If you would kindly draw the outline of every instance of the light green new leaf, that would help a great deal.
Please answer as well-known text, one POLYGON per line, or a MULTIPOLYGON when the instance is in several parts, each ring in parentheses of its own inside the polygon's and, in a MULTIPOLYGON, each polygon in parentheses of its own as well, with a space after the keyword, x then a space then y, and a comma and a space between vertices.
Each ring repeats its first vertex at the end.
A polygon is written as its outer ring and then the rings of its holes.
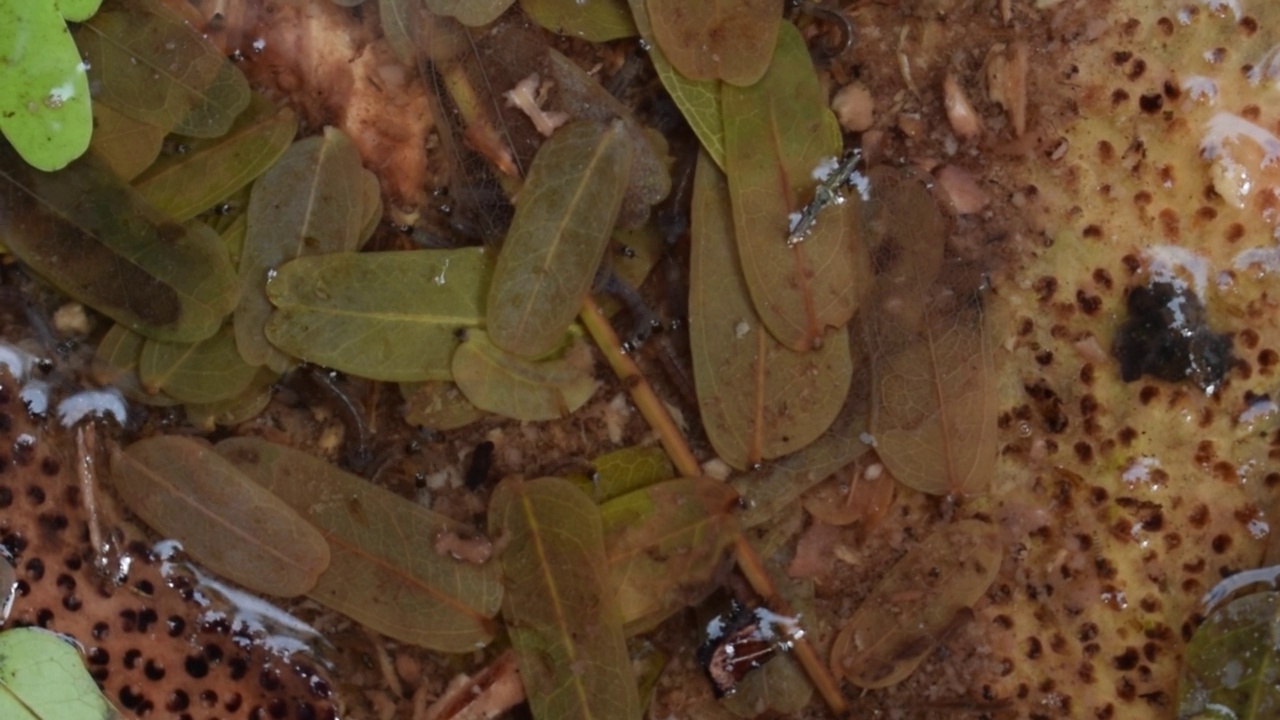
POLYGON ((693 80, 708 80, 719 79, 738 86, 748 86, 758 81, 770 64, 771 54, 766 51, 774 46, 778 29, 782 21, 783 0, 717 0, 710 2, 690 2, 686 0, 646 0, 655 40, 672 64, 682 75, 693 80))
POLYGON ((603 42, 637 35, 637 30, 629 9, 626 0, 592 0, 585 2, 578 0, 520 0, 520 4, 525 13, 535 22, 546 29, 562 35, 581 38, 590 42, 603 42))
POLYGON ((535 359, 556 349, 578 312, 601 261, 620 206, 629 175, 633 153, 623 122, 615 121, 606 126, 590 121, 579 121, 561 128, 539 149, 516 203, 516 211, 498 258, 488 299, 488 333, 496 346, 515 354, 535 359))
POLYGON ((122 716, 102 694, 86 667, 84 659, 73 643, 54 632, 35 627, 9 629, 0 634, 0 716, 7 720, 118 720, 122 716))
POLYGON ((309 592, 330 562, 330 549, 323 536, 290 506, 255 483, 205 443, 181 435, 155 436, 111 453, 112 483, 134 513, 162 536, 178 539, 187 553, 217 573, 258 592, 287 598, 309 592))
POLYGON ((276 307, 265 330, 271 342, 286 352, 312 362, 363 377, 394 381, 451 380, 451 358, 460 341, 457 331, 480 326, 484 321, 484 299, 490 283, 491 263, 481 247, 450 250, 422 250, 376 253, 345 253, 303 257, 283 265, 266 289, 276 307))
POLYGON ((248 387, 258 373, 258 368, 245 363, 237 351, 231 325, 226 325, 212 337, 198 343, 172 343, 149 340, 143 346, 138 363, 138 375, 144 390, 149 393, 161 393, 183 402, 198 403, 212 403, 236 397, 248 387))
POLYGON ((0 235, 10 251, 62 292, 148 337, 175 342, 194 342, 213 336, 238 298, 239 286, 220 238, 200 223, 178 225, 144 202, 135 191, 89 157, 56 174, 32 171, 6 146, 0 143, 0 235))
POLYGON ((130 181, 149 167, 160 154, 166 133, 163 129, 134 119, 115 110, 105 103, 93 103, 94 130, 90 143, 90 151, 100 159, 122 180, 130 181))
POLYGON ((133 182, 134 186, 149 202, 179 221, 196 216, 251 182, 269 168, 289 146, 298 127, 295 113, 287 107, 277 107, 263 96, 256 95, 247 110, 240 115, 227 133, 212 139, 179 140, 183 150, 162 158, 133 182))
POLYGON ((441 542, 442 536, 460 537, 469 533, 463 525, 308 454, 254 438, 234 438, 219 443, 215 449, 256 482, 302 514, 323 531, 331 547, 331 562, 308 596, 389 637, 444 652, 471 652, 492 640, 502 595, 498 563, 475 564, 450 556, 441 542))
POLYGON ((0 130, 27 163, 44 171, 58 170, 84 153, 88 147, 93 124, 87 76, 77 48, 56 6, 48 0, 8 0, 0 3, 0 130))
POLYGON ((766 328, 786 347, 803 352, 819 347, 828 328, 846 325, 871 284, 870 257, 859 235, 860 209, 856 195, 823 211, 812 231, 800 242, 788 244, 792 219, 813 197, 816 167, 843 152, 839 127, 828 106, 803 38, 794 26, 786 22, 780 30, 772 64, 760 82, 745 89, 726 84, 722 88, 725 127, 727 175, 741 263, 753 303, 766 328))
POLYGON ((846 327, 826 332, 821 349, 801 353, 783 346, 763 327, 742 277, 726 179, 705 154, 699 158, 695 176, 692 205, 689 313, 690 341, 698 403, 707 435, 720 457, 735 468, 744 469, 800 449, 819 437, 832 423, 843 404, 851 382, 852 364, 846 327))
POLYGON ((1258 720, 1280 716, 1280 664, 1276 649, 1280 646, 1280 592, 1260 592, 1239 598, 1215 612, 1198 628, 1185 649, 1178 692, 1177 718, 1237 718, 1241 720, 1258 720))
POLYGON ((73 22, 82 22, 90 18, 98 9, 103 0, 55 0, 58 9, 65 20, 73 22))
POLYGON ((215 137, 226 133, 251 98, 245 75, 211 43, 181 18, 156 0, 139 0, 98 13, 76 31, 76 42, 85 58, 96 101, 106 102, 126 115, 169 131, 196 137, 215 137))
POLYGON ((117 323, 112 326, 99 342, 91 367, 92 376, 99 384, 115 386, 128 399, 150 405, 167 406, 178 404, 177 400, 161 393, 151 393, 144 389, 138 374, 138 367, 142 349, 148 339, 117 323))
POLYGON ((604 503, 618 497, 674 477, 675 473, 670 457, 661 447, 646 447, 632 446, 606 453, 591 460, 592 474, 591 478, 574 476, 570 477, 597 503, 604 503))
POLYGON ((455 18, 464 25, 471 27, 477 27, 489 24, 495 20, 513 4, 514 0, 425 0, 425 4, 430 11, 438 15, 443 15, 455 18))
POLYGON ((467 338, 455 351, 452 361, 453 378, 467 399, 479 409, 523 421, 555 420, 565 417, 579 408, 594 394, 597 384, 591 372, 591 360, 589 352, 581 341, 570 347, 563 357, 532 360, 509 354, 494 345, 482 330, 472 330, 467 333, 467 338))
POLYGON ((534 717, 543 720, 639 720, 640 702, 625 643, 621 617, 611 589, 599 507, 571 483, 559 478, 543 478, 527 482, 515 475, 498 484, 489 506, 489 533, 507 538, 500 558, 507 588, 502 610, 512 645, 518 656, 520 674, 534 717))

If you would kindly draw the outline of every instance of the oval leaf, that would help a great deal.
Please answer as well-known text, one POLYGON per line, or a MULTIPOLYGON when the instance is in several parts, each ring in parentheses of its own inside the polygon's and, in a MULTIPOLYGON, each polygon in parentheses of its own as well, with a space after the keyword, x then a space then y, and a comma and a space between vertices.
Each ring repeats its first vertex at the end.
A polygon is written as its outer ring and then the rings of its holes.
POLYGON ((128 399, 150 405, 165 406, 175 405, 180 402, 161 393, 150 393, 144 389, 137 371, 142 349, 147 339, 117 323, 112 326, 99 342, 92 365, 92 375, 95 381, 101 384, 114 386, 128 399))
POLYGON ((751 85, 759 80, 769 66, 772 54, 761 50, 773 48, 782 19, 783 0, 717 0, 713 2, 690 2, 686 0, 647 0, 647 7, 655 39, 673 66, 683 75, 694 80, 720 79, 738 86, 751 85))
POLYGON ((479 326, 484 320, 484 299, 492 269, 482 248, 374 253, 343 253, 300 258, 282 266, 267 288, 271 300, 277 307, 266 330, 272 344, 299 358, 366 378, 395 381, 451 380, 450 360, 459 343, 458 330, 479 326))
POLYGON ((470 652, 492 640, 502 593, 497 562, 480 565, 462 561, 435 549, 441 534, 466 532, 464 526, 305 453, 254 438, 238 438, 221 441, 215 449, 256 482, 322 529, 331 549, 331 562, 308 596, 389 637, 444 652, 470 652))
POLYGON ((421 383, 404 383, 399 386, 405 402, 403 416, 407 423, 440 431, 454 430, 471 424, 485 417, 486 413, 474 406, 454 383, 439 381, 429 381, 421 383))
POLYGON ((555 350, 578 311, 603 256, 627 185, 633 152, 622 121, 614 121, 606 127, 591 121, 578 121, 562 128, 539 149, 516 203, 516 212, 499 255, 488 300, 488 331, 494 344, 510 353, 536 358, 555 350))
POLYGON ((0 634, 0 716, 8 720, 117 720, 122 716, 102 694, 86 667, 84 659, 70 640, 56 633, 35 627, 9 629, 0 634))
POLYGON ((189 423, 204 432, 212 432, 219 426, 233 426, 252 419, 265 409, 273 397, 275 382, 281 378, 276 372, 264 367, 259 369, 245 388, 235 396, 208 403, 184 403, 184 410, 189 423))
POLYGON ((592 477, 571 478, 596 502, 603 503, 673 477, 675 473, 670 457, 661 447, 642 447, 635 446, 618 449, 591 459, 592 477))
POLYGON ((532 20, 548 30, 563 35, 581 38, 590 42, 603 42, 636 35, 637 31, 629 9, 625 0, 592 0, 588 3, 577 0, 520 0, 521 7, 532 20))
POLYGON ((163 129, 134 119, 115 110, 104 103, 94 103, 93 108, 94 129, 89 148, 101 160, 122 180, 130 181, 149 167, 159 156, 166 134, 163 129))
POLYGON ((533 361, 506 353, 492 343, 483 331, 473 330, 454 354, 452 361, 453 378, 464 395, 479 409, 523 421, 553 420, 564 417, 580 408, 594 394, 597 384, 592 374, 590 353, 581 342, 569 349, 564 357, 533 361))
POLYGON ((1277 662, 1277 649, 1280 639, 1280 592, 1261 592, 1239 598, 1214 613, 1198 628, 1186 647, 1178 692, 1179 696, 1177 718, 1201 717, 1195 713, 1211 713, 1204 717, 1229 717, 1251 720, 1276 717, 1280 710, 1280 666, 1277 662))
POLYGON ((422 9, 421 0, 378 0, 378 14, 385 39, 395 55, 401 62, 410 65, 416 64, 421 21, 419 13, 422 9))
POLYGON ((495 20, 511 6, 514 0, 425 0, 426 7, 435 14, 453 17, 463 24, 472 27, 477 27, 489 24, 495 20))
POLYGON ((111 453, 112 482, 131 510, 161 535, 177 538, 190 555, 212 570, 255 591, 289 598, 309 592, 330 562, 330 549, 323 536, 292 508, 248 478, 208 446, 189 438, 178 436, 156 436, 111 453))
POLYGON ((237 352, 231 327, 227 324, 214 336, 198 343, 168 343, 149 339, 143 347, 138 362, 138 374, 144 390, 150 394, 162 393, 180 401, 194 403, 211 403, 232 398, 240 394, 250 385, 258 371, 256 367, 246 364, 237 352))
POLYGON ((639 720, 640 704, 623 633, 621 618, 610 589, 600 512, 595 503, 569 482, 559 478, 543 478, 527 482, 515 476, 500 483, 492 497, 489 510, 490 531, 507 539, 501 558, 507 589, 502 612, 516 653, 521 676, 534 717, 588 720, 639 720))
POLYGON ((61 14, 66 20, 74 22, 83 22, 92 16, 98 9, 103 0, 56 0, 56 4, 61 14))

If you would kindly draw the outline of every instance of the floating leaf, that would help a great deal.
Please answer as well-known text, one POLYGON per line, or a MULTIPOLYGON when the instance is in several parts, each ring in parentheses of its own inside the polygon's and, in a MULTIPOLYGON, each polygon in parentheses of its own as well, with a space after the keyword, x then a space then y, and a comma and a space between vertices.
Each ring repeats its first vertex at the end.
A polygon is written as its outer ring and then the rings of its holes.
POLYGON ((258 592, 284 597, 298 596, 311 590, 330 561, 330 550, 323 536, 288 505, 245 476, 209 446, 184 436, 155 436, 111 453, 112 482, 131 510, 162 536, 177 538, 190 555, 219 574, 258 592))
POLYGON ((64 293, 146 336, 174 342, 195 342, 213 335, 237 300, 238 285, 221 240, 206 227, 196 222, 183 226, 170 221, 141 200, 137 193, 89 157, 53 175, 29 170, 8 147, 0 143, 0 235, 11 252, 64 293))
POLYGON ((548 30, 563 35, 581 38, 590 42, 603 42, 637 35, 637 31, 626 0, 592 0, 586 3, 579 0, 520 0, 521 7, 529 18, 548 30))
POLYGON ((88 81, 83 62, 62 18, 54 4, 45 0, 10 0, 0 4, 0 91, 0 130, 26 162, 40 170, 49 171, 60 169, 85 152, 89 145, 93 124, 88 81))
POLYGON ((811 198, 816 185, 815 168, 842 152, 839 126, 828 107, 802 36, 789 22, 781 27, 772 65, 761 81, 745 89, 725 84, 722 89, 725 130, 727 176, 742 267, 754 305, 765 326, 783 345, 802 352, 820 346, 828 327, 842 328, 851 318, 871 284, 870 258, 858 232, 860 209, 856 196, 827 209, 802 242, 789 243, 790 222, 811 198))
POLYGON ((254 418, 264 410, 272 399, 275 384, 280 378, 279 374, 267 368, 259 368, 247 386, 240 393, 227 399, 206 403, 185 403, 184 408, 188 423, 205 432, 212 432, 219 426, 233 426, 254 418))
POLYGON ((85 59, 95 100, 105 102, 124 114, 172 132, 198 137, 216 137, 227 132, 238 114, 249 104, 250 96, 247 80, 237 67, 180 16, 154 0, 137 0, 101 11, 75 31, 76 42, 85 59))
POLYGON ((465 534, 465 526, 348 473, 306 453, 253 438, 237 438, 221 441, 215 449, 241 470, 323 530, 332 550, 330 564, 308 596, 387 636, 444 652, 470 652, 492 640, 495 628, 492 619, 501 604, 502 589, 497 563, 477 564, 461 561, 437 549, 437 539, 444 533, 465 534))
POLYGON ((423 6, 421 0, 379 0, 378 5, 380 19, 384 37, 395 55, 401 62, 410 65, 416 65, 419 39, 420 15, 423 6))
POLYGON ((828 332, 821 349, 802 353, 784 347, 764 328, 742 278, 726 179, 705 154, 698 160, 692 205, 689 312, 691 353, 699 407, 706 432, 721 459, 741 470, 800 449, 820 436, 837 417, 851 384, 852 364, 846 328, 828 332))
POLYGON ((131 118, 102 103, 94 103, 93 108, 94 129, 90 144, 91 151, 99 158, 122 180, 130 181, 149 167, 159 156, 166 133, 163 129, 131 118))
POLYGON ((771 54, 761 50, 773 48, 782 19, 783 0, 718 0, 714 2, 689 2, 685 0, 646 0, 655 40, 671 63, 682 75, 693 80, 720 80, 740 86, 750 85, 758 81, 770 65, 771 54))
POLYGON ((516 212, 498 258, 488 299, 488 331, 495 345, 520 356, 539 357, 552 351, 562 342, 565 331, 576 316, 602 258, 621 203, 633 154, 624 125, 618 120, 606 127, 591 121, 579 121, 562 128, 540 148, 516 204, 516 212))
POLYGON ((889 512, 895 498, 898 485, 891 474, 885 471, 882 463, 873 455, 865 455, 857 461, 816 486, 803 496, 803 506, 814 519, 829 525, 843 526, 862 521, 864 529, 873 527, 889 512))
POLYGON ((580 342, 569 348, 564 357, 533 361, 506 353, 492 343, 483 331, 472 329, 453 355, 452 372, 454 380, 470 402, 480 409, 519 420, 532 421, 560 419, 577 410, 594 394, 597 384, 591 372, 591 356, 585 345, 580 342))
POLYGON ((454 383, 441 381, 428 381, 421 383, 402 383, 400 388, 405 400, 404 420, 409 424, 427 427, 434 430, 447 431, 467 426, 483 418, 487 414, 472 404, 454 383))
POLYGON ((426 7, 433 13, 453 17, 463 24, 473 28, 489 24, 495 20, 511 6, 514 0, 425 0, 426 7))
POLYGON ((286 107, 277 107, 261 95, 254 95, 254 100, 226 134, 207 140, 178 140, 182 150, 163 158, 134 181, 134 185, 145 198, 162 211, 181 221, 195 216, 247 185, 271 166, 289 146, 297 129, 297 120, 293 111, 286 107))
POLYGON ((541 719, 574 718, 585 720, 639 720, 640 704, 624 638, 621 618, 611 590, 599 509, 584 493, 562 478, 545 478, 527 481, 512 476, 499 484, 490 500, 489 531, 507 538, 501 559, 507 589, 502 608, 511 642, 518 655, 520 672, 533 715, 541 719))
POLYGON ((82 22, 90 18, 98 9, 103 0, 56 0, 57 7, 64 19, 73 22, 82 22))
POLYGON ((900 559, 884 576, 837 636, 831 651, 832 672, 865 689, 889 687, 907 678, 929 654, 941 637, 957 622, 961 622, 994 581, 1004 551, 998 528, 978 520, 962 520, 940 528, 900 559))
POLYGON ((234 336, 230 325, 226 325, 212 337, 198 343, 172 343, 148 340, 143 347, 138 364, 138 373, 144 390, 152 394, 161 392, 180 401, 194 403, 211 403, 230 399, 243 392, 258 374, 258 368, 245 363, 236 350, 234 336))
POLYGON ((661 482, 608 501, 600 508, 608 557, 610 585, 613 589, 629 636, 642 633, 655 627, 672 614, 701 600, 718 585, 738 529, 733 513, 737 506, 737 493, 725 483, 703 478, 661 482))
POLYGON ((453 250, 423 250, 377 253, 343 253, 300 258, 282 266, 266 290, 276 307, 266 330, 272 344, 303 359, 371 379, 396 381, 451 380, 450 361, 459 342, 458 331, 479 326, 484 320, 484 298, 490 282, 491 265, 482 248, 464 248, 453 250))
POLYGON ((36 627, 11 628, 0 634, 0 716, 8 720, 118 720, 122 716, 102 694, 86 667, 84 659, 74 644, 62 635, 36 627))
POLYGON ((115 386, 127 399, 151 405, 163 406, 176 405, 179 401, 161 393, 151 393, 144 389, 137 371, 142 350, 147 339, 117 323, 110 328, 98 345, 92 365, 92 375, 98 383, 115 386))
POLYGON ((669 455, 660 447, 626 447, 599 456, 591 460, 592 477, 573 478, 580 488, 598 503, 603 503, 676 476, 669 455))
POLYGON ((1280 716, 1280 667, 1277 663, 1277 649, 1280 645, 1280 592, 1261 592, 1239 598, 1210 615, 1190 639, 1184 652, 1178 694, 1177 718, 1238 718, 1242 720, 1258 720, 1280 716))
POLYGON ((264 328, 272 308, 264 290, 270 274, 288 261, 301 256, 356 250, 367 218, 364 171, 355 147, 341 130, 327 126, 323 134, 298 141, 253 185, 247 215, 247 232, 240 264, 240 278, 245 288, 234 316, 237 347, 247 362, 256 366, 269 363, 281 370, 288 365, 266 339, 264 328))

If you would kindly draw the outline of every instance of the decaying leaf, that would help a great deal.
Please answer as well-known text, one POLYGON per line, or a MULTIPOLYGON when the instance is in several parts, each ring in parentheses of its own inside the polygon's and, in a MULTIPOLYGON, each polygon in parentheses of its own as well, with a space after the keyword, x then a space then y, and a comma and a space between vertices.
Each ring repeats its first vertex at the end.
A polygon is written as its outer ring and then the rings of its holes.
POLYGON ((425 0, 426 7, 435 14, 453 17, 463 24, 472 27, 479 27, 493 22, 513 4, 514 0, 425 0))
POLYGON ((122 716, 99 690, 75 644, 66 637, 54 632, 36 627, 10 628, 0 634, 0 716, 8 720, 118 720, 122 716))
POLYGON ((283 265, 266 289, 276 308, 267 327, 267 335, 274 345, 295 356, 365 378, 396 381, 451 380, 450 361, 459 342, 458 331, 479 326, 484 320, 485 295, 490 284, 491 262, 481 247, 452 250, 424 250, 377 253, 343 253, 303 257, 283 265))
POLYGON ((603 42, 636 35, 637 30, 625 0, 592 0, 588 3, 577 0, 520 0, 520 4, 526 15, 544 28, 562 35, 580 38, 592 42, 603 42))
POLYGON ((676 476, 670 458, 661 447, 645 447, 633 446, 612 451, 592 459, 591 464, 593 471, 592 477, 571 478, 597 503, 603 503, 676 476))
POLYGON ((634 154, 623 123, 615 120, 607 126, 591 121, 578 121, 562 128, 540 148, 516 203, 516 212, 498 258, 488 299, 488 331, 494 344, 511 353, 532 358, 543 356, 560 346, 565 332, 576 316, 602 258, 619 209, 634 154))
POLYGON ((1277 663, 1277 649, 1280 636, 1280 592, 1259 592, 1241 597, 1210 615, 1191 638, 1185 650, 1178 692, 1177 718, 1237 718, 1241 720, 1260 720, 1277 716, 1280 710, 1280 667, 1277 663))
POLYGON ((531 360, 507 353, 492 343, 484 331, 472 330, 467 333, 467 338, 455 351, 452 361, 452 377, 467 399, 479 409, 519 420, 534 421, 559 419, 577 410, 594 394, 597 384, 592 372, 590 353, 581 341, 570 346, 563 357, 531 360))
POLYGON ((259 369, 245 363, 236 350, 234 337, 230 325, 226 325, 212 337, 198 343, 172 343, 150 340, 143 345, 138 361, 138 375, 144 391, 152 395, 160 393, 183 402, 198 403, 211 403, 230 399, 241 393, 250 385, 259 369))
POLYGON ((520 672, 533 715, 538 718, 574 718, 598 720, 639 720, 640 704, 623 633, 622 620, 611 589, 599 508, 573 484, 560 478, 545 478, 529 481, 511 476, 498 485, 490 501, 489 531, 506 539, 501 559, 507 590, 503 603, 503 615, 519 661, 520 672))
POLYGON ((798 352, 783 346, 763 327, 742 277, 726 179, 705 154, 699 159, 693 190, 689 311, 691 352, 699 406, 706 431, 720 458, 741 470, 798 450, 819 437, 828 428, 840 410, 851 384, 852 362, 846 328, 829 331, 821 348, 810 352, 798 352))
POLYGON ((647 8, 655 39, 676 70, 691 80, 708 80, 719 79, 735 85, 746 86, 757 82, 769 67, 771 54, 782 19, 782 0, 719 0, 715 2, 689 2, 685 0, 647 0, 647 8))
POLYGON ((478 408, 469 401, 455 383, 442 381, 427 381, 420 383, 401 383, 400 388, 405 401, 404 416, 405 421, 412 425, 422 426, 441 431, 447 431, 467 426, 485 417, 486 413, 478 408))
POLYGON ((322 529, 331 549, 331 563, 307 595, 387 636, 444 652, 470 652, 492 640, 495 629, 493 619, 501 604, 502 590, 497 563, 473 564, 436 551, 438 537, 443 533, 465 534, 465 526, 305 453, 255 438, 235 438, 221 441, 215 449, 242 472, 322 529))
POLYGON ((898 486, 893 477, 876 457, 868 454, 836 473, 804 495, 803 507, 818 521, 834 526, 842 526, 862 521, 864 528, 871 528, 888 513, 893 504, 898 486))
POLYGON ((112 484, 134 512, 159 534, 179 540, 188 553, 210 569, 253 590, 284 598, 308 593, 330 562, 330 549, 323 536, 296 511, 244 475, 207 445, 184 436, 170 435, 150 438, 111 453, 112 484))
POLYGON ((839 128, 816 77, 804 40, 795 26, 785 23, 780 29, 772 65, 761 80, 748 88, 722 85, 727 174, 740 259, 752 301, 766 328, 784 345, 801 352, 822 346, 827 329, 843 327, 851 318, 871 285, 870 258, 860 231, 860 204, 856 194, 826 209, 803 241, 789 242, 791 226, 800 211, 812 198, 820 167, 842 153, 839 128))
POLYGON ((100 159, 122 180, 130 181, 149 167, 160 154, 166 133, 163 129, 134 119, 115 110, 104 103, 95 103, 93 107, 93 134, 90 141, 90 151, 100 159))
POLYGON ((833 673, 864 689, 889 687, 907 678, 930 653, 944 633, 971 611, 971 606, 986 593, 1000 567, 1004 547, 998 527, 976 520, 962 520, 935 530, 929 537, 902 557, 886 574, 845 625, 833 644, 830 663, 833 673))
POLYGON ((160 214, 111 172, 87 157, 54 174, 33 171, 6 145, 0 144, 0 236, 10 252, 64 293, 148 337, 175 342, 196 342, 214 334, 238 298, 238 284, 220 239, 200 222, 180 225, 160 214))

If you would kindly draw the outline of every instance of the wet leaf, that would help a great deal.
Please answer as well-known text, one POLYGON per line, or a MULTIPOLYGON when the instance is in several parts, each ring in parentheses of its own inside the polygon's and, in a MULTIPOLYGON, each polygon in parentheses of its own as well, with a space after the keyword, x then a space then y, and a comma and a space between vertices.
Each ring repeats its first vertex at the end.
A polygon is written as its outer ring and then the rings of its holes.
POLYGON ((196 137, 214 137, 227 133, 236 117, 249 104, 250 96, 247 79, 220 51, 179 16, 155 0, 138 0, 103 10, 75 31, 76 42, 86 61, 95 101, 105 102, 126 115, 169 131, 196 137))
POLYGON ((825 211, 811 232, 800 242, 788 244, 791 218, 811 199, 816 183, 814 173, 819 164, 842 153, 839 128, 827 104, 802 36, 789 22, 779 32, 773 63, 761 81, 745 89, 726 84, 721 88, 725 121, 726 166, 739 254, 752 301, 765 326, 783 345, 802 352, 821 345, 826 328, 844 326, 852 317, 871 284, 870 258, 858 232, 860 209, 856 196, 825 211))
POLYGON ((498 563, 476 564, 456 559, 435 549, 441 533, 466 533, 467 527, 303 452, 252 438, 235 438, 220 442, 215 449, 241 470, 323 530, 332 550, 331 562, 308 596, 389 637, 444 652, 471 652, 490 641, 495 629, 493 621, 502 600, 498 563))
POLYGON ((236 350, 234 336, 230 325, 226 325, 212 337, 198 343, 172 343, 150 340, 143 345, 138 364, 138 374, 144 391, 152 394, 161 392, 179 401, 194 403, 211 403, 232 398, 243 392, 257 375, 258 369, 245 363, 236 350))
POLYGON ((484 417, 486 413, 473 405, 454 382, 429 381, 421 383, 402 383, 400 388, 405 400, 404 418, 407 423, 442 431, 454 430, 471 424, 484 417))
POLYGON ((591 478, 573 479, 596 503, 603 503, 676 476, 669 455, 660 447, 636 447, 620 448, 592 459, 591 464, 593 471, 591 478))
POLYGON ((863 689, 887 688, 907 678, 930 653, 941 636, 971 612, 971 606, 987 592, 999 569, 1004 549, 998 528, 978 520, 962 520, 937 529, 903 557, 884 576, 837 636, 831 651, 831 669, 863 689))
POLYGON ((419 39, 420 15, 423 5, 421 0, 378 0, 379 16, 384 37, 395 55, 401 62, 410 65, 416 65, 419 39))
POLYGON ((272 399, 275 384, 280 378, 279 374, 267 368, 259 368, 247 386, 235 396, 222 400, 206 403, 184 403, 184 410, 189 423, 204 432, 213 432, 218 426, 229 427, 254 418, 265 409, 272 399))
POLYGON ((580 408, 594 394, 597 384, 592 374, 590 352, 581 341, 571 346, 563 356, 533 361, 507 353, 494 345, 483 330, 471 330, 453 355, 452 364, 453 379, 468 400, 479 409, 523 421, 555 420, 564 417, 580 408))
POLYGON ((601 506, 610 581, 629 636, 642 633, 655 627, 672 614, 701 600, 718 585, 738 529, 733 513, 737 506, 737 493, 725 483, 705 478, 661 482, 608 501, 601 506))
MULTIPOLYGON (((737 717, 754 718, 767 711, 781 717, 799 717, 813 695, 813 684, 809 682, 803 669, 790 652, 777 652, 760 667, 748 673, 736 686, 735 693, 720 700, 722 706, 737 717)), ((820 617, 814 608, 814 584, 812 580, 793 580, 771 572, 773 580, 792 609, 793 615, 804 623, 808 632, 813 633, 820 617)))
POLYGON ((272 307, 264 290, 270 273, 296 257, 357 250, 366 215, 363 170, 356 148, 342 131, 327 126, 323 134, 297 141, 253 186, 248 210, 246 238, 240 264, 240 278, 245 288, 234 316, 237 347, 247 363, 257 365, 270 363, 279 370, 289 365, 267 340, 263 331, 272 307))
POLYGON ((65 20, 75 22, 83 22, 97 12, 102 0, 56 0, 57 7, 65 20))
POLYGON ((698 402, 706 432, 721 459, 740 470, 798 450, 819 437, 829 427, 841 409, 851 381, 852 364, 846 328, 829 331, 820 350, 800 353, 783 346, 763 327, 742 277, 726 179, 705 154, 699 159, 693 192, 689 300, 690 342, 698 402))
POLYGON ((512 476, 498 485, 490 501, 489 532, 507 539, 501 559, 507 590, 502 609, 533 716, 545 720, 568 718, 583 720, 639 720, 640 705, 623 634, 622 622, 610 585, 599 508, 583 493, 563 478, 544 478, 528 481, 512 476))
POLYGON ((293 111, 286 107, 278 108, 263 96, 255 95, 248 109, 240 115, 227 133, 212 139, 177 139, 184 150, 164 157, 134 181, 134 185, 149 202, 179 221, 194 217, 247 185, 269 168, 289 146, 297 129, 297 120, 293 111))
POLYGON ((803 501, 804 508, 817 520, 833 526, 843 526, 862 521, 864 528, 872 528, 888 513, 896 496, 897 483, 881 462, 873 455, 867 454, 848 467, 841 470, 805 494, 803 501))
POLYGON ((626 0, 592 0, 586 3, 579 0, 520 0, 520 4, 526 15, 540 26, 558 34, 580 38, 592 42, 603 42, 636 35, 637 31, 626 0))
POLYGON ((489 24, 495 20, 513 4, 514 0, 425 0, 427 8, 434 14, 453 17, 463 24, 473 28, 489 24))
POLYGON ((28 1, 0 3, 0 103, 0 130, 25 161, 40 170, 49 171, 60 169, 85 152, 89 145, 93 126, 88 79, 78 51, 54 2, 28 1))
POLYGON ((481 248, 374 253, 343 253, 300 258, 283 265, 267 289, 275 309, 266 330, 272 344, 297 357, 363 377, 394 381, 451 380, 451 359, 459 343, 458 330, 477 327, 484 321, 484 299, 490 282, 491 264, 481 248))
POLYGON ((488 299, 488 331, 494 344, 511 353, 534 358, 547 354, 561 344, 565 332, 577 314, 603 256, 622 199, 633 154, 624 125, 618 120, 606 126, 590 121, 578 121, 561 128, 539 149, 516 203, 515 215, 498 258, 488 299))
POLYGON ((676 70, 686 77, 695 80, 720 80, 740 86, 751 85, 759 80, 770 64, 771 54, 765 50, 774 46, 782 18, 783 0, 719 0, 715 2, 689 2, 685 0, 646 0, 655 40, 676 70))
POLYGON ((160 154, 165 135, 164 129, 135 120, 102 103, 95 103, 93 107, 94 130, 90 143, 90 150, 99 158, 122 180, 130 181, 150 166, 160 154))
POLYGON ((162 393, 150 393, 144 389, 137 371, 142 349, 147 339, 117 323, 112 326, 99 342, 92 365, 92 374, 95 381, 101 384, 116 386, 127 399, 151 405, 164 406, 176 405, 180 402, 162 393))
POLYGON ((122 716, 103 695, 85 665, 85 660, 75 645, 67 638, 51 631, 35 627, 10 628, 0 634, 0 716, 8 720, 118 720, 122 716))
POLYGON ((1280 712, 1280 669, 1275 661, 1280 640, 1280 592, 1260 592, 1239 598, 1210 615, 1191 638, 1185 650, 1179 686, 1177 718, 1226 717, 1253 720, 1274 717, 1280 712))
POLYGON ((176 342, 195 342, 213 335, 237 300, 238 286, 220 239, 200 223, 179 225, 160 214, 117 177, 88 157, 53 175, 31 171, 7 147, 0 145, 0 235, 10 251, 62 292, 146 336, 176 342))
POLYGON ((287 504, 248 478, 206 444, 186 437, 172 435, 153 437, 112 452, 111 470, 114 487, 133 511, 161 536, 177 538, 191 556, 221 575, 259 592, 287 598, 309 592, 330 562, 330 552, 323 536, 287 504))

